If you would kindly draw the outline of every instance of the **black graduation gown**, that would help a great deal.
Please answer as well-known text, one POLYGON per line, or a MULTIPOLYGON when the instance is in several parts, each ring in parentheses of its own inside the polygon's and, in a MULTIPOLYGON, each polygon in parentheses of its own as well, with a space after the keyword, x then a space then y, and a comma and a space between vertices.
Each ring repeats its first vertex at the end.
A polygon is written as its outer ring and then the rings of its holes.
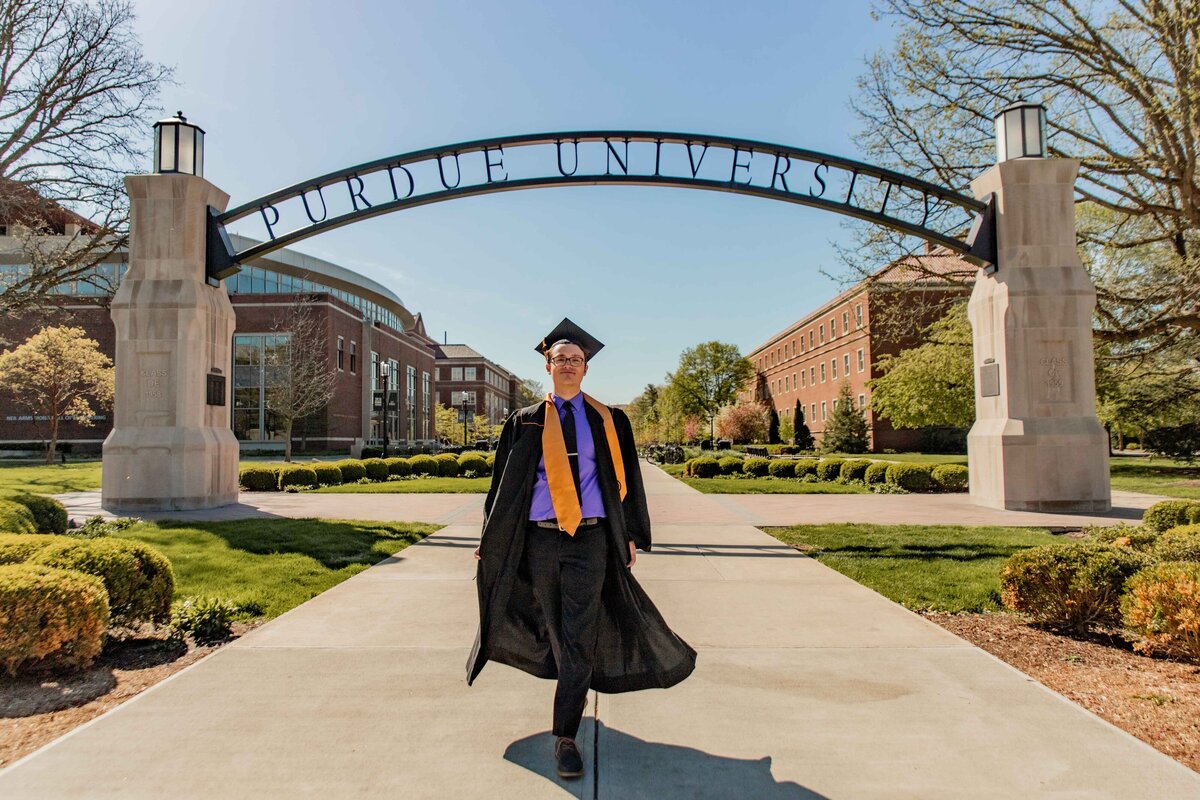
MULTIPOLYGON (((467 666, 467 681, 470 685, 489 660, 507 664, 541 678, 557 679, 557 669, 546 628, 528 574, 520 574, 537 467, 542 455, 542 435, 546 406, 544 402, 518 410, 506 421, 497 450, 491 486, 485 502, 485 518, 476 575, 481 624, 467 666)), ((625 467, 627 492, 622 502, 601 417, 590 405, 584 407, 595 445, 598 471, 610 536, 591 689, 606 693, 670 687, 686 678, 694 669, 696 652, 672 632, 627 567, 630 541, 647 553, 651 548, 650 520, 631 426, 624 412, 612 408, 613 421, 625 467)))

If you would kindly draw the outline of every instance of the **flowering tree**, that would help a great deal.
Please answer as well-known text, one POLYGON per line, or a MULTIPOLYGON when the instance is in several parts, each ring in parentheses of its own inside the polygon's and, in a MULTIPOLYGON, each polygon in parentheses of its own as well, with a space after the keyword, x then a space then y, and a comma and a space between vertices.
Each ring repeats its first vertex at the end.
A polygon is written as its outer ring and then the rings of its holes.
POLYGON ((769 412, 765 407, 756 403, 747 403, 722 408, 716 418, 715 425, 716 433, 723 438, 729 439, 736 443, 763 441, 767 436, 769 412))

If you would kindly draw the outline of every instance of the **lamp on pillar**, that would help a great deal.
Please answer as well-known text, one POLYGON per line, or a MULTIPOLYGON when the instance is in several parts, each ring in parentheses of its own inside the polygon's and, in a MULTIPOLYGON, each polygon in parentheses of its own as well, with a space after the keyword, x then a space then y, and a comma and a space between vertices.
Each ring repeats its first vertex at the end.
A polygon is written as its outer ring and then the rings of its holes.
POLYGON ((155 122, 155 143, 153 172, 161 174, 179 173, 203 177, 204 155, 204 131, 197 126, 188 123, 182 112, 178 111, 176 116, 155 122))
POLYGON ((1043 158, 1047 157, 1046 110, 1044 106, 1019 99, 1005 108, 995 117, 997 150, 997 162, 1003 162, 1020 158, 1043 158))

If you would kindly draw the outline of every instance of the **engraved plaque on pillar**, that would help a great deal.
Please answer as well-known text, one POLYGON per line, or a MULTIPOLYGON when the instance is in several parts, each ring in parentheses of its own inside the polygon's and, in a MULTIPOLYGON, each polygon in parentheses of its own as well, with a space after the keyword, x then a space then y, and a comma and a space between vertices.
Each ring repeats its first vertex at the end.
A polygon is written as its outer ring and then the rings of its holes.
POLYGON ((1036 376, 1035 384, 1037 388, 1039 401, 1047 403, 1069 403, 1074 401, 1074 389, 1072 381, 1072 367, 1065 348, 1047 348, 1046 355, 1037 360, 1034 369, 1036 376))
POLYGON ((167 352, 143 352, 138 354, 139 367, 138 378, 138 417, 141 425, 170 425, 171 406, 170 371, 171 355, 167 352))
POLYGON ((1000 395, 999 363, 991 363, 982 365, 979 369, 979 377, 980 393, 982 397, 994 397, 1000 395))

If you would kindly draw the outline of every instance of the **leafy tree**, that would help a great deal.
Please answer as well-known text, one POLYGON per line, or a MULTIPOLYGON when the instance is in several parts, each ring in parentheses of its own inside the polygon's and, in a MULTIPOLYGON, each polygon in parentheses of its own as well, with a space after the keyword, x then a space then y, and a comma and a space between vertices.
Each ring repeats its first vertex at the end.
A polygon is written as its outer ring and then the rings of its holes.
POLYGON ((868 429, 862 410, 855 409, 849 381, 843 381, 839 389, 839 393, 822 438, 821 449, 826 452, 849 453, 868 453, 869 446, 868 429))
POLYGON ((127 173, 145 168, 152 137, 147 126, 159 88, 172 77, 170 69, 146 61, 134 30, 132 4, 123 0, 0 0, 0 139, 0 215, 21 242, 24 269, 0 272, 0 314, 41 308, 66 296, 53 291, 62 283, 79 278, 92 279, 92 268, 128 244, 128 202, 123 180, 127 173), (67 236, 45 237, 42 233, 67 230, 63 224, 86 222, 67 236), (64 206, 76 209, 86 220, 64 211, 64 206))
POLYGON ((721 409, 715 421, 715 430, 718 435, 737 443, 761 442, 766 438, 769 422, 769 413, 766 407, 757 403, 743 403, 737 405, 727 406, 721 409))
POLYGON ((677 370, 668 376, 671 388, 676 396, 679 406, 685 415, 695 415, 710 420, 710 436, 714 431, 717 412, 723 407, 734 403, 739 390, 750 380, 754 373, 754 369, 749 360, 742 356, 736 345, 711 341, 683 351, 677 370))
POLYGON ((971 327, 967 317, 965 304, 960 304, 925 330, 926 343, 893 356, 885 355, 878 361, 882 376, 869 382, 872 392, 871 407, 898 428, 950 427, 963 428, 972 426, 975 416, 975 398, 971 327))
POLYGON ((6 389, 13 403, 28 411, 47 446, 45 462, 52 463, 61 422, 69 418, 81 426, 92 427, 93 402, 103 408, 111 407, 114 389, 114 371, 111 360, 100 352, 98 342, 86 337, 85 330, 77 327, 49 327, 41 330, 15 349, 0 353, 0 385, 6 389))
POLYGON ((337 372, 329 362, 324 328, 307 304, 296 304, 274 321, 273 328, 278 332, 287 334, 287 338, 264 352, 264 372, 266 379, 264 406, 282 423, 284 443, 284 461, 291 461, 293 427, 298 419, 305 418, 326 408, 333 397, 337 372))
POLYGON ((522 379, 518 385, 517 398, 517 407, 521 408, 541 402, 544 399, 546 392, 542 383, 533 379, 522 379))
MULTIPOLYGON (((879 11, 897 24, 896 45, 871 58, 853 105, 864 126, 857 141, 869 159, 959 190, 995 162, 993 116, 1019 96, 1046 104, 1050 156, 1079 159, 1081 167, 1075 189, 1079 210, 1079 244, 1100 254, 1088 260, 1099 296, 1095 333, 1101 342, 1118 346, 1111 357, 1135 359, 1200 330, 1200 218, 1195 177, 1199 172, 1200 72, 1195 55, 1200 48, 1200 5, 1195 1, 1123 0, 1111 4, 1084 0, 1019 0, 1005 4, 991 0, 876 0, 879 11)), ((861 228, 860 263, 874 263, 908 249, 905 239, 881 228, 861 228)))
POLYGON ((469 441, 464 446, 478 440, 490 439, 493 427, 486 415, 478 415, 477 413, 469 423, 468 432, 469 441))
POLYGON ((810 430, 806 423, 803 404, 797 400, 794 409, 794 426, 793 443, 802 450, 810 450, 814 449, 814 439, 810 430))
POLYGON ((776 444, 780 443, 780 419, 777 410, 772 406, 769 411, 768 421, 767 440, 767 444, 776 444))
POLYGON ((448 445, 462 445, 462 427, 457 409, 438 404, 434 410, 436 435, 439 441, 448 445))
POLYGON ((794 424, 793 419, 787 418, 780 419, 779 434, 779 442, 784 443, 791 443, 794 437, 794 424))

